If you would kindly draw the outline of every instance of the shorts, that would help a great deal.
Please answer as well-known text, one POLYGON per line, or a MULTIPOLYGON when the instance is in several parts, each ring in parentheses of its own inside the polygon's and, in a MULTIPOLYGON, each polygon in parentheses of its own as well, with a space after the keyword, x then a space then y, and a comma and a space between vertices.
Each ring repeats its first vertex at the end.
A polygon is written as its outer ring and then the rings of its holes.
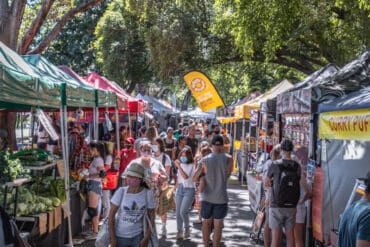
POLYGON ((269 211, 269 227, 273 230, 281 230, 284 228, 287 230, 293 229, 295 224, 295 222, 296 208, 270 208, 269 211))
POLYGON ((296 216, 296 220, 295 222, 299 224, 303 224, 305 223, 306 213, 306 208, 304 203, 302 204, 298 204, 296 210, 297 208, 296 216))
POLYGON ((101 181, 93 180, 88 180, 88 184, 87 186, 88 192, 93 192, 99 195, 100 197, 102 194, 102 183, 101 181))
POLYGON ((202 201, 201 206, 201 214, 202 218, 206 219, 210 219, 212 218, 217 220, 221 220, 225 218, 227 214, 228 210, 228 205, 227 203, 223 204, 216 204, 205 201, 202 201))

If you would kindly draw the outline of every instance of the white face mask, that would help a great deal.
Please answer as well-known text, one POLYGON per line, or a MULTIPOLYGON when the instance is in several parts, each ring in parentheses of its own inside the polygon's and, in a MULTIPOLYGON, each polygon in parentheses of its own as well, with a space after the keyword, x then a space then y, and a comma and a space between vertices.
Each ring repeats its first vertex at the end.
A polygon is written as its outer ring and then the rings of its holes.
POLYGON ((159 145, 152 145, 152 151, 156 153, 159 149, 158 146, 159 145))
POLYGON ((141 156, 144 157, 151 157, 151 152, 147 151, 145 151, 141 153, 141 156))
POLYGON ((202 136, 198 134, 194 136, 196 137, 194 138, 200 139, 201 137, 202 136))

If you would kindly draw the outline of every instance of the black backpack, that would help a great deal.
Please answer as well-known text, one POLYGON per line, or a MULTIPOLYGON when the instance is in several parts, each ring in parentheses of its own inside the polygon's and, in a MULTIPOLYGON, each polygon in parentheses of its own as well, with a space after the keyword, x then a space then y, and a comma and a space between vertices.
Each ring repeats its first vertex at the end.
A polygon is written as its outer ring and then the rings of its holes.
POLYGON ((279 189, 274 194, 276 202, 278 207, 287 208, 295 208, 297 205, 300 198, 300 173, 298 172, 299 164, 294 161, 283 160, 283 162, 278 164, 279 170, 280 170, 277 181, 279 186, 278 187, 279 189))

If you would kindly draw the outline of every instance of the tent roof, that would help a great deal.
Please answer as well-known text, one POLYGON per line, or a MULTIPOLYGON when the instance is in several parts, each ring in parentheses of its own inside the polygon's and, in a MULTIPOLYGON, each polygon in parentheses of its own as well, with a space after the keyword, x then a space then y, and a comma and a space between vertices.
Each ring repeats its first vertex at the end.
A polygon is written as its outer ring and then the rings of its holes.
POLYGON ((116 83, 112 81, 111 81, 95 72, 93 72, 82 78, 88 83, 96 88, 110 91, 115 93, 117 97, 117 102, 120 109, 126 108, 127 110, 128 106, 128 101, 135 101, 136 99, 131 96, 116 83))
POLYGON ((21 56, 1 42, 0 43, 0 68, 2 72, 2 76, 0 79, 0 108, 11 109, 24 109, 33 106, 51 108, 59 108, 61 101, 61 87, 46 78, 40 76, 35 69, 26 63, 21 56))
POLYGON ((143 95, 139 94, 136 97, 136 99, 139 99, 147 101, 148 103, 152 103, 153 109, 153 111, 156 111, 160 113, 163 112, 169 114, 177 113, 178 111, 169 104, 166 102, 147 95, 143 95))
POLYGON ((44 57, 40 55, 23 55, 23 59, 30 64, 38 69, 40 76, 49 78, 56 84, 61 84, 66 83, 66 94, 67 106, 74 107, 95 107, 95 88, 88 85, 83 84, 64 72, 54 65, 44 57))
POLYGON ((210 111, 204 112, 198 107, 196 107, 196 108, 190 111, 182 111, 181 114, 182 115, 191 117, 196 118, 209 118, 211 119, 216 117, 216 112, 214 111, 210 111))
POLYGON ((355 92, 349 94, 333 100, 329 102, 325 103, 319 105, 319 112, 341 111, 345 110, 358 109, 370 108, 370 87, 366 87, 368 88, 364 88, 359 91, 355 92))
MULTIPOLYGON (((115 93, 110 91, 98 89, 96 89, 96 91, 98 95, 98 102, 97 106, 100 107, 115 107, 116 105, 116 97, 115 93)), ((69 67, 64 65, 60 66, 57 67, 68 74, 80 83, 82 84, 80 85, 90 86, 90 84, 81 77, 74 71, 69 67)))
POLYGON ((249 111, 255 109, 259 109, 261 104, 262 103, 274 98, 292 88, 293 88, 293 84, 292 84, 287 80, 283 80, 278 84, 273 87, 263 94, 253 99, 235 107, 235 117, 240 118, 249 118, 250 116, 249 111))

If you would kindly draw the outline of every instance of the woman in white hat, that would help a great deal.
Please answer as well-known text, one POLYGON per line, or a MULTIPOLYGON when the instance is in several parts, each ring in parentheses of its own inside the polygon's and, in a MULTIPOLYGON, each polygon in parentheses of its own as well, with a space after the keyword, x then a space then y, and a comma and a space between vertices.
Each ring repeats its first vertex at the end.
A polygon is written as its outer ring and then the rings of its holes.
POLYGON ((154 226, 155 206, 153 194, 151 190, 150 191, 143 180, 144 176, 144 166, 134 160, 126 170, 125 174, 128 187, 122 187, 116 191, 111 200, 111 207, 109 215, 109 228, 111 240, 111 247, 121 247, 132 246, 136 247, 143 246, 147 246, 151 235, 150 229, 144 233, 144 216, 147 210, 152 226, 154 226), (116 213, 118 214, 116 218, 116 213))

